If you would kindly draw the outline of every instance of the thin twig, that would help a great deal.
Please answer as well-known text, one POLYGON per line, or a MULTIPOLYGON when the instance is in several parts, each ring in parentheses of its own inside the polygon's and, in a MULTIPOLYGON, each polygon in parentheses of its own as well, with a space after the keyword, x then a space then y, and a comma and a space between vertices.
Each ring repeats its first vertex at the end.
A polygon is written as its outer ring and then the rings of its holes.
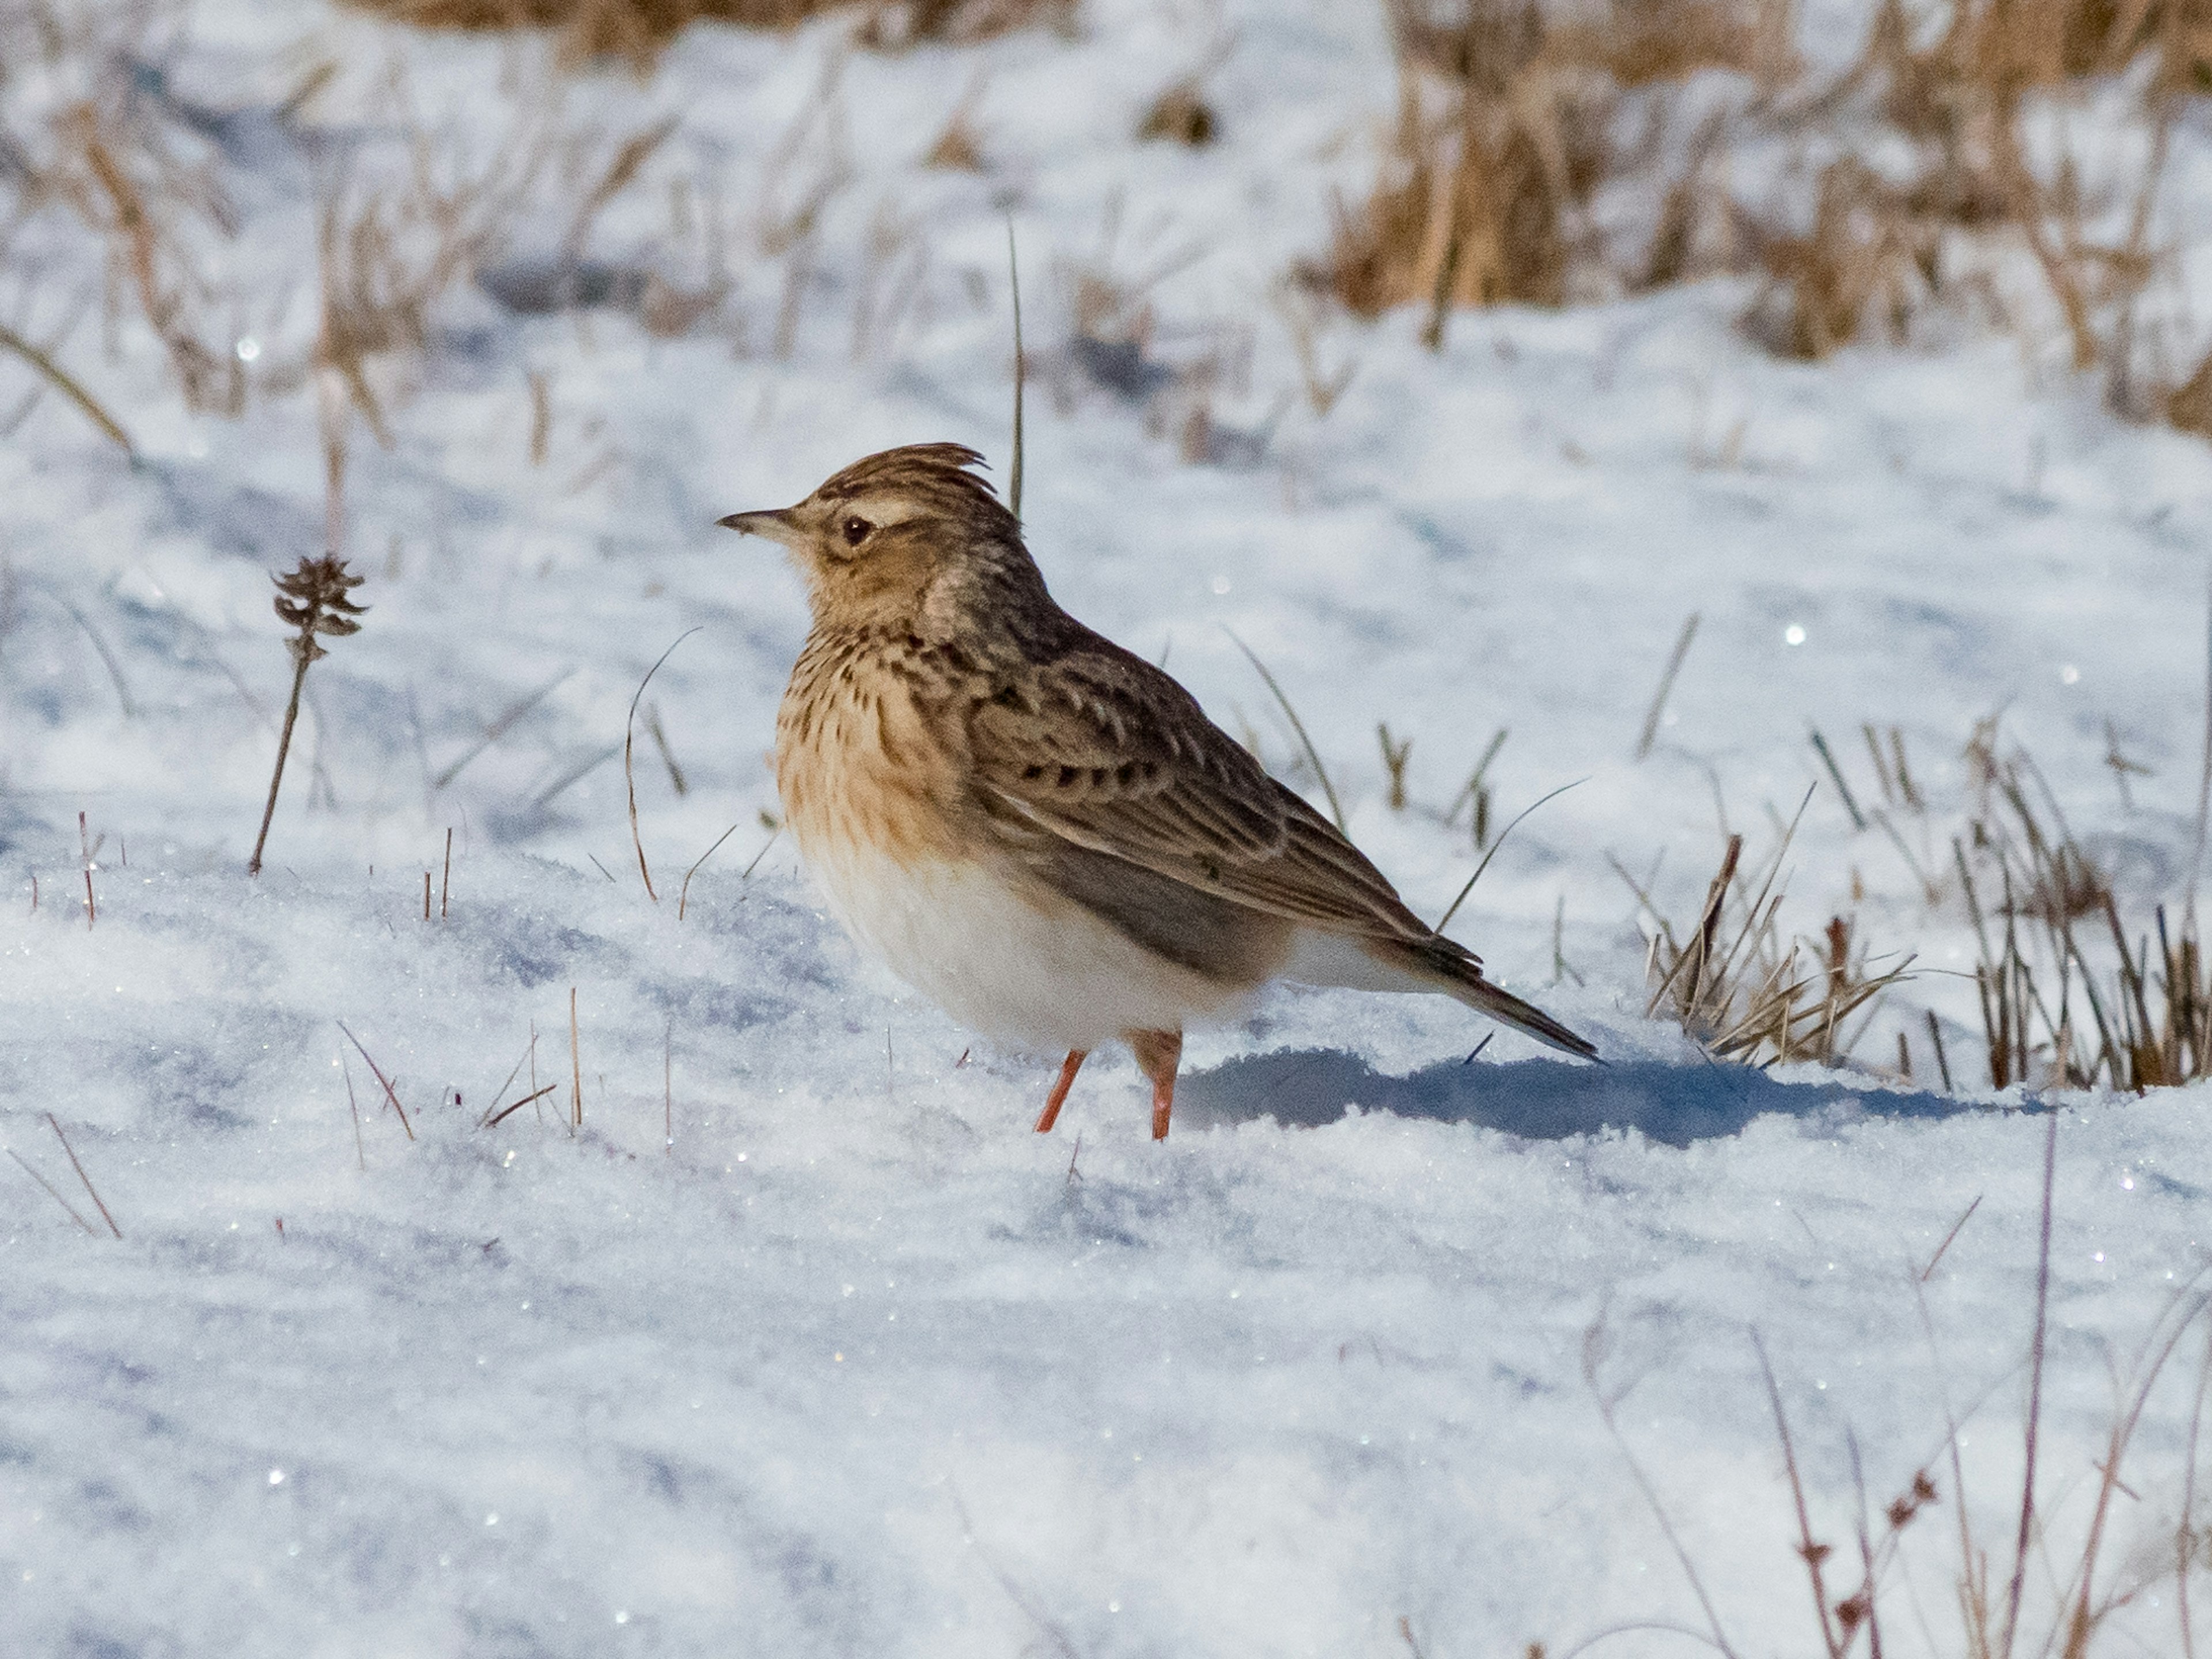
POLYGON ((572 1083, 572 1130, 580 1127, 583 1121, 583 1104, 580 1084, 580 1055, 576 988, 572 985, 571 994, 572 1083))
POLYGON ((1811 741, 1838 790, 1856 830, 1862 831, 1867 827, 1867 820, 1859 808, 1829 746, 1818 729, 1811 732, 1811 741))
POLYGON ((2208 584, 2207 623, 2207 669, 2206 706, 2199 793, 2191 867, 2191 891, 2193 896, 2203 866, 2208 837, 2208 819, 2212 819, 2212 584, 2208 584))
POLYGON ((441 921, 447 919, 453 833, 450 825, 446 831, 443 869, 439 892, 439 916, 441 921))
POLYGON ((482 738, 429 783, 433 793, 443 790, 454 781, 460 772, 560 685, 577 672, 572 667, 508 708, 487 727, 482 738))
POLYGON ((688 890, 690 880, 699 869, 738 827, 734 822, 701 856, 686 872, 679 893, 678 921, 684 919, 688 901, 688 890))
POLYGON ((1589 780, 1583 777, 1559 787, 1534 802, 1514 818, 1491 844, 1474 872, 1436 925, 1435 932, 1441 933, 1466 900, 1492 860, 1515 828, 1529 815, 1553 799, 1589 780))
POLYGON ((1667 700, 1699 626, 1702 614, 1693 611, 1686 619, 1659 682, 1644 721, 1634 756, 1638 762, 1648 757, 1655 743, 1667 700))
POLYGON ((409 1139, 412 1141, 416 1139, 407 1115, 397 1096, 394 1085, 377 1065, 360 1041, 343 1022, 339 1021, 340 1029, 362 1054, 386 1092, 388 1100, 400 1118, 409 1139))
POLYGON ((1983 1200, 1983 1194, 1978 1194, 1951 1228, 1927 1264, 1917 1276, 1920 1283, 1927 1282, 1948 1250, 1983 1200))
POLYGON ((2045 1152, 2035 1316, 2031 1354, 2030 1394, 2025 1432, 2025 1465, 2022 1480, 2021 1516, 2016 1541, 2014 1567, 2008 1584, 2007 1612, 2002 1638, 1995 1650, 1996 1659, 2009 1659, 2015 1633, 2034 1516, 2034 1489, 2043 1376, 2046 1344, 2056 1143, 2059 1111, 2050 1107, 2045 1152))
POLYGON ((2212 1387, 2212 1327, 2208 1327, 2206 1358, 2202 1364, 2191 1413, 2185 1457, 2181 1512, 2177 1539, 2177 1600, 2184 1659, 2195 1659, 2189 1587, 2197 1543, 2192 1525, 2197 1457, 2203 1414, 2208 1387, 2212 1387))
POLYGON ((1265 665, 1243 640, 1224 625, 1224 630, 1253 665, 1284 711, 1309 761, 1313 768, 1329 805, 1332 818, 1340 833, 1346 830, 1346 818, 1335 792, 1317 751, 1291 702, 1265 665))
POLYGON ((1583 1374, 1604 1423, 1675 1556, 1707 1619, 1713 1645, 1728 1659, 1739 1659, 1724 1632, 1713 1604, 1654 1486, 1618 1426, 1613 1406, 1599 1386, 1597 1371, 1605 1346, 1603 1315, 1585 1333, 1583 1357, 1583 1374))
POLYGON ((1807 1565, 1824 1647, 1832 1659, 1843 1653, 1832 1623, 1821 1568, 1831 1547, 1813 1540, 1803 1486, 1778 1386, 1760 1333, 1753 1327, 1751 1335, 1761 1367, 1784 1459, 1786 1474, 1791 1488, 1799 1529, 1799 1541, 1796 1552, 1807 1565))
POLYGON ((11 1148, 7 1154, 47 1192, 73 1220, 89 1235, 96 1237, 97 1232, 89 1224, 44 1176, 11 1148))
POLYGON ((108 438, 135 459, 136 447, 125 430, 90 394, 46 352, 7 326, 0 324, 0 348, 14 352, 63 393, 108 438))
POLYGON ((629 823, 641 872, 648 896, 658 902, 643 851, 639 829, 634 774, 632 763, 635 719, 639 702, 654 674, 678 647, 702 628, 696 626, 680 635, 650 667, 634 696, 627 714, 623 752, 629 823))
POLYGON ((46 1115, 50 1125, 63 1146, 73 1168, 116 1239, 120 1240, 123 1237, 111 1213, 94 1187, 87 1173, 54 1115, 49 1111, 46 1115))
POLYGON ((342 1069, 348 1092, 349 1108, 356 1141, 357 1164, 361 1172, 366 1173, 365 1151, 356 1095, 350 1079, 349 1064, 345 1063, 341 1054, 342 1069))
POLYGON ((96 921, 96 908, 93 878, 94 863, 88 840, 87 813, 81 810, 79 813, 81 852, 82 855, 82 872, 86 893, 88 931, 96 921))
POLYGON ((1015 229, 1011 214, 1006 221, 1014 343, 1014 372, 1012 465, 1010 470, 1008 495, 1010 510, 1018 522, 1021 516, 1024 476, 1024 368, 1015 229))
POLYGON ((522 1107, 534 1103, 556 1091, 558 1086, 556 1083, 544 1085, 532 1093, 525 1096, 487 1119, 482 1127, 487 1129, 493 1127, 522 1107))

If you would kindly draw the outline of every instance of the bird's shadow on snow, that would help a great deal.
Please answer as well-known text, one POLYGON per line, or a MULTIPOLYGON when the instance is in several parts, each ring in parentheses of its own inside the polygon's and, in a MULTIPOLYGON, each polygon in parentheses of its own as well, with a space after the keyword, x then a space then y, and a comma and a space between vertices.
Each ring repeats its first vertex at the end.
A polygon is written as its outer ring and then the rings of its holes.
POLYGON ((1856 1084, 1840 1075, 1832 1081, 1790 1082, 1742 1066, 1633 1062, 1596 1066, 1540 1060, 1488 1065, 1452 1060, 1401 1077, 1379 1072, 1361 1057, 1340 1050, 1303 1050, 1245 1055, 1207 1071, 1186 1073, 1176 1086, 1176 1122, 1209 1127, 1271 1118, 1289 1127, 1317 1127, 1339 1121, 1350 1105, 1409 1118, 1480 1125, 1528 1139, 1558 1139, 1632 1127, 1653 1140, 1678 1147, 1737 1133, 1757 1116, 1775 1113, 1801 1119, 1869 1116, 1933 1120, 1982 1109, 1940 1095, 1856 1084))

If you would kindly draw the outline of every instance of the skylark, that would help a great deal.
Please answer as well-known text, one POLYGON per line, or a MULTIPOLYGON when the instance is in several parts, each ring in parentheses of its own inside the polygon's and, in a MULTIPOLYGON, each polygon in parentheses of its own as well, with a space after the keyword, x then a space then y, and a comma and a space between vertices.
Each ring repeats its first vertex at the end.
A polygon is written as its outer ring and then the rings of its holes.
POLYGON ((1184 1027, 1237 1014, 1272 980, 1382 991, 1441 992, 1578 1057, 1595 1057, 1584 1038, 1484 979, 1477 957, 1421 922, 1356 847, 1212 723, 1175 679, 1070 617, 1051 598, 1014 517, 973 470, 982 458, 956 444, 898 447, 854 462, 791 508, 733 514, 720 524, 783 544, 808 586, 813 624, 779 709, 775 758, 778 791, 804 859, 848 932, 959 1022, 995 1040, 1067 1054, 1036 1129, 1049 1131, 1087 1053, 1115 1036, 1127 1042, 1153 1089, 1153 1137, 1167 1135, 1184 1027))

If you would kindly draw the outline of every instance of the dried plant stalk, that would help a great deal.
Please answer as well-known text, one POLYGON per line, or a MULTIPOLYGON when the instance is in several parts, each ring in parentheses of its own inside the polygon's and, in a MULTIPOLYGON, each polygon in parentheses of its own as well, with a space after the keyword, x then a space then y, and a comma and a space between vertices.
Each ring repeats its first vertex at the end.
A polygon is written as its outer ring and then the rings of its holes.
POLYGON ((367 611, 347 597, 364 579, 349 573, 344 560, 335 557, 311 560, 303 557, 291 573, 272 578, 279 592, 272 604, 278 618, 297 631, 287 644, 295 662, 295 676, 283 724, 269 793, 248 873, 258 874, 307 671, 312 663, 328 653, 316 638, 350 635, 359 631, 361 624, 355 619, 367 611))

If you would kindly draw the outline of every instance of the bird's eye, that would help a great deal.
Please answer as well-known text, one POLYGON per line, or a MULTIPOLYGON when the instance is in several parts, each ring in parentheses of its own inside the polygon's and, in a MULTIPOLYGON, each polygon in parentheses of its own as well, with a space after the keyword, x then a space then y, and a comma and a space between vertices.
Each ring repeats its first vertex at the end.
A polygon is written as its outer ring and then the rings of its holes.
POLYGON ((844 538, 849 545, 857 546, 871 534, 874 527, 866 520, 856 515, 846 518, 842 528, 844 538))

